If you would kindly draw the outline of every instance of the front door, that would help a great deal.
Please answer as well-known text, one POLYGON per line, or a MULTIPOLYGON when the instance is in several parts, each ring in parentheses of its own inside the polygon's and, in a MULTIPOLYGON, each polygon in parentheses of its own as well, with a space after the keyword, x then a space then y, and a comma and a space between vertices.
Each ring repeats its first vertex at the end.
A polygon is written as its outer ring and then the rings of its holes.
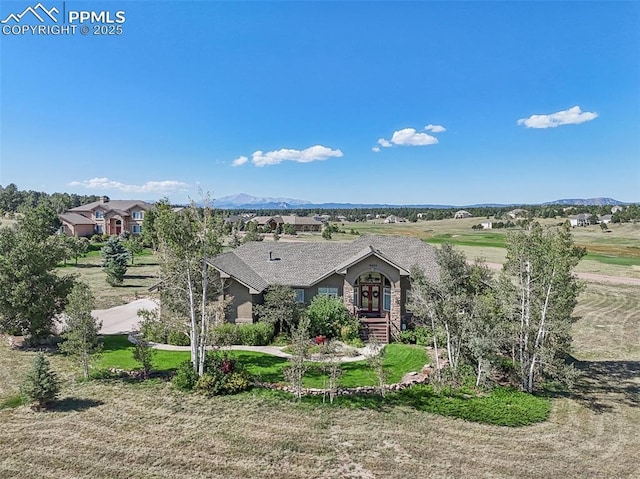
POLYGON ((360 311, 368 316, 376 317, 380 317, 380 299, 381 287, 380 285, 362 284, 360 288, 360 311))

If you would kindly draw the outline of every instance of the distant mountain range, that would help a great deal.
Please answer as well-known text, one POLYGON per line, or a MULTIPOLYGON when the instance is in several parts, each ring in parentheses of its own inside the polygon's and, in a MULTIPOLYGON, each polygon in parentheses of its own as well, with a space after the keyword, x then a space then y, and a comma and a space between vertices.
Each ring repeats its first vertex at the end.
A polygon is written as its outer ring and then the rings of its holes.
MULTIPOLYGON (((258 197, 242 193, 216 199, 214 203, 217 208, 226 209, 252 209, 257 210, 274 209, 344 209, 367 208, 396 208, 400 207, 422 209, 463 208, 498 207, 512 207, 522 205, 522 203, 502 204, 496 204, 492 203, 467 205, 415 204, 400 205, 388 204, 342 203, 314 203, 304 200, 288 198, 258 197)), ((576 205, 581 206, 622 205, 626 203, 610 198, 591 198, 589 199, 562 199, 544 203, 542 205, 576 205)))
POLYGON ((627 203, 625 203, 611 198, 607 198, 599 197, 601 198, 577 199, 563 199, 545 203, 542 205, 566 205, 589 206, 601 206, 606 205, 610 206, 619 205, 623 205, 627 203))

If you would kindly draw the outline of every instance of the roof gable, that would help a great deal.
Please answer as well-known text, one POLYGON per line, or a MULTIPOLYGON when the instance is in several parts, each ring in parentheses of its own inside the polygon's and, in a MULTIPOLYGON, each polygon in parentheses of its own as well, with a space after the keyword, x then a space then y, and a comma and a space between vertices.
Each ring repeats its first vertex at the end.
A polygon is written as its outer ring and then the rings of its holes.
POLYGON ((413 266, 421 267, 429 277, 437 278, 438 267, 435 256, 435 248, 416 238, 397 236, 365 235, 350 243, 328 242, 321 243, 283 242, 249 242, 230 252, 218 256, 210 262, 218 270, 257 291, 262 291, 270 285, 277 284, 298 287, 308 287, 337 272, 343 272, 350 266, 370 256, 375 256, 399 271, 402 276, 407 276, 413 266))

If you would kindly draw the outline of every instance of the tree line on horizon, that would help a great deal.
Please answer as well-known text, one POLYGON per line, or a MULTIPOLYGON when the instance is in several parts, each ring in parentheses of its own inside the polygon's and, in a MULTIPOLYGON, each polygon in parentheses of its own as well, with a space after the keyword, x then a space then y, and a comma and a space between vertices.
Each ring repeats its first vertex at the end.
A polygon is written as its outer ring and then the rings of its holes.
MULTIPOLYGON (((458 208, 420 208, 404 206, 393 207, 352 208, 326 208, 264 209, 260 210, 250 209, 233 209, 223 208, 215 212, 225 217, 250 213, 263 216, 287 215, 294 213, 299 216, 329 215, 331 221, 338 221, 338 217, 345 216, 347 221, 365 221, 371 218, 366 215, 386 217, 392 215, 398 216, 412 222, 419 221, 418 214, 422 213, 422 220, 440 220, 453 218, 458 208)), ((57 213, 62 213, 72 208, 99 200, 102 195, 80 195, 72 193, 49 193, 30 190, 20 190, 15 184, 11 183, 4 187, 0 184, 0 216, 14 214, 43 204, 50 207, 57 213)), ((578 205, 534 205, 468 207, 467 211, 477 218, 508 219, 508 212, 517 208, 527 209, 527 218, 563 218, 573 214, 605 215, 611 213, 611 205, 590 206, 578 205)), ((613 215, 613 223, 640 220, 640 204, 631 204, 613 215)))

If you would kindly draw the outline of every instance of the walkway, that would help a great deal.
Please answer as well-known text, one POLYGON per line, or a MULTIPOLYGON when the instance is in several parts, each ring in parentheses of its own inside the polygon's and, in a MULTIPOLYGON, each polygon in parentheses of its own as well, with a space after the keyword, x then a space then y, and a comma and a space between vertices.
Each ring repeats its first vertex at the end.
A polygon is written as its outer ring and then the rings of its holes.
MULTIPOLYGON (((291 358, 292 355, 283 351, 284 347, 270 346, 254 346, 234 345, 221 347, 218 349, 232 351, 245 351, 256 352, 283 358, 291 358)), ((357 349, 359 355, 351 357, 338 357, 339 362, 346 363, 355 362, 365 360, 372 354, 372 349, 368 346, 357 349)), ((191 351, 190 346, 180 346, 149 342, 150 346, 157 350, 180 351, 191 351)), ((323 358, 318 355, 313 355, 309 360, 313 362, 322 362, 323 358)), ((129 334, 127 339, 132 343, 136 344, 136 339, 133 335, 129 334)))

